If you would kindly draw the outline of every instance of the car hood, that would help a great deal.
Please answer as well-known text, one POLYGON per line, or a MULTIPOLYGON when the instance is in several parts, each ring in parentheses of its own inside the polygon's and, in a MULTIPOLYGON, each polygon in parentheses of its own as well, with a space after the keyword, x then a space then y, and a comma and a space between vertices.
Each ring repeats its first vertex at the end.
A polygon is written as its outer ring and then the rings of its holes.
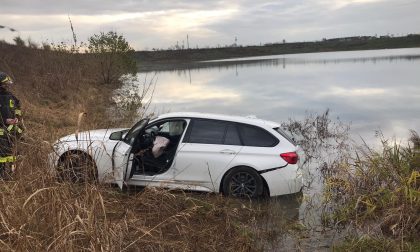
POLYGON ((65 136, 59 139, 57 142, 62 142, 77 141, 101 141, 108 140, 110 135, 114 132, 116 132, 124 130, 129 130, 126 128, 114 128, 110 129, 102 129, 92 130, 81 132, 78 133, 78 137, 76 139, 76 134, 73 134, 65 136))

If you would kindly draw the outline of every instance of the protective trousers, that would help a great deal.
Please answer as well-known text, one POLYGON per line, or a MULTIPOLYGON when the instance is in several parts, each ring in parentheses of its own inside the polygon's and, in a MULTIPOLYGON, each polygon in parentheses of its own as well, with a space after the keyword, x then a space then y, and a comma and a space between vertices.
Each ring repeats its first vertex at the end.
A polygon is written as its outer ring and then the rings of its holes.
POLYGON ((7 129, 1 128, 0 129, 0 177, 3 178, 9 178, 14 167, 14 163, 16 159, 15 155, 14 154, 14 136, 8 133, 7 129))
POLYGON ((7 121, 9 119, 17 119, 20 123, 22 113, 21 113, 19 100, 10 92, 0 86, 0 113, 1 111, 0 125, 0 176, 9 170, 13 170, 16 157, 16 145, 17 139, 22 133, 21 124, 8 124, 7 121))

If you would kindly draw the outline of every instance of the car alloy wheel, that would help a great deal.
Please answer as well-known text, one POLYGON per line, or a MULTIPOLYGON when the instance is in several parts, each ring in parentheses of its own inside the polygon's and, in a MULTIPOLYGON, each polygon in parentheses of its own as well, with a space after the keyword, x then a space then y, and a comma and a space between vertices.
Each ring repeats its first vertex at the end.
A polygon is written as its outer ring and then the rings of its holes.
POLYGON ((263 191, 263 182, 261 176, 254 170, 250 168, 244 167, 238 167, 229 172, 225 179, 224 186, 223 190, 225 194, 235 197, 248 198, 256 198, 261 196, 263 191))

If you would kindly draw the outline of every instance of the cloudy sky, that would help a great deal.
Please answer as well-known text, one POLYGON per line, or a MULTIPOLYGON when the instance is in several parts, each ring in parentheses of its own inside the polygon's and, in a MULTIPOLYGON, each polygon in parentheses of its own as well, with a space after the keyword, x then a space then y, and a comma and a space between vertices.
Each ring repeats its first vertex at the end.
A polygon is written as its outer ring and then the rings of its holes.
POLYGON ((186 36, 189 35, 190 47, 199 47, 233 44, 236 36, 238 44, 247 45, 283 41, 305 41, 344 36, 386 34, 404 35, 408 33, 420 33, 420 0, 281 0, 276 1, 262 0, 232 0, 228 1, 206 0, 156 0, 152 1, 142 0, 77 0, 67 1, 57 0, 1 0, 0 25, 15 28, 17 33, 4 28, 0 30, 0 38, 10 42, 13 37, 19 35, 25 39, 29 37, 36 42, 46 41, 51 42, 70 41, 72 36, 68 19, 70 15, 79 40, 86 41, 91 34, 112 30, 122 33, 137 50, 157 48, 167 48, 176 44, 186 43, 186 36))

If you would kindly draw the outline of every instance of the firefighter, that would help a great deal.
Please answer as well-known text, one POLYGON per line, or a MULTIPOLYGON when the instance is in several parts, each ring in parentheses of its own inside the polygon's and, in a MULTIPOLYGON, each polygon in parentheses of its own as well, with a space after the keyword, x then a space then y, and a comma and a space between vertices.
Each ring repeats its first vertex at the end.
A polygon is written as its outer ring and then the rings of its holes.
POLYGON ((7 74, 0 72, 0 109, 1 113, 0 124, 0 176, 4 178, 9 176, 14 169, 15 168, 14 163, 16 159, 16 153, 17 153, 15 144, 18 137, 22 134, 22 130, 19 124, 21 117, 21 113, 19 100, 8 90, 13 81, 7 74))

